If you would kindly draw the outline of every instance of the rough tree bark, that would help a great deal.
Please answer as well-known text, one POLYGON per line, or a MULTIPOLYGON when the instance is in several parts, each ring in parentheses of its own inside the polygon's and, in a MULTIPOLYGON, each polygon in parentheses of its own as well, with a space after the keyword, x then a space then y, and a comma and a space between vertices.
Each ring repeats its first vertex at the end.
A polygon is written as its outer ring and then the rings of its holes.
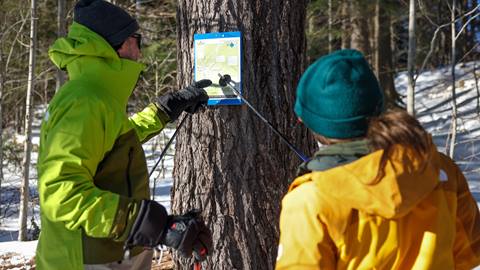
MULTIPOLYGON (((259 118, 244 105, 209 108, 205 112, 190 116, 179 134, 176 147, 173 191, 173 212, 181 213, 193 208, 202 209, 204 218, 213 233, 214 245, 213 255, 204 263, 204 269, 272 269, 275 263, 279 232, 278 223, 281 201, 300 161, 259 118)), ((298 147, 304 151, 313 148, 313 140, 305 128, 295 126, 296 118, 293 111, 295 95, 295 89, 306 62, 305 49, 305 30, 306 0, 265 1, 261 0, 205 0, 201 1, 179 0, 177 13, 178 55, 178 82, 181 87, 191 84, 193 77, 193 33, 239 30, 243 36, 243 95, 268 119, 298 147)), ((187 269, 188 262, 177 262, 179 269, 187 269)))
POLYGON ((37 31, 36 27, 38 18, 36 17, 37 1, 35 0, 31 0, 31 15, 30 38, 29 59, 28 82, 26 97, 25 128, 24 133, 25 131, 24 155, 23 160, 23 176, 20 194, 21 197, 19 215, 19 230, 18 241, 27 241, 27 215, 29 196, 29 172, 31 157, 32 141, 31 143, 32 131, 32 114, 33 116, 32 105, 33 91, 35 83, 35 75, 36 53, 35 53, 37 45, 37 31))

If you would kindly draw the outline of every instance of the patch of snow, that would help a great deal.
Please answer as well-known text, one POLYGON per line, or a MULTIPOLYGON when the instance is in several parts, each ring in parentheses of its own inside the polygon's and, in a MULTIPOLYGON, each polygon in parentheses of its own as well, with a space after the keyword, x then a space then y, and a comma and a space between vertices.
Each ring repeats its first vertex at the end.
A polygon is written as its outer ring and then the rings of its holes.
MULTIPOLYGON (((25 257, 29 258, 34 257, 37 244, 38 241, 11 241, 9 242, 0 242, 0 254, 13 253, 17 253, 22 255, 25 257)), ((1 262, 0 265, 2 265, 1 262)))

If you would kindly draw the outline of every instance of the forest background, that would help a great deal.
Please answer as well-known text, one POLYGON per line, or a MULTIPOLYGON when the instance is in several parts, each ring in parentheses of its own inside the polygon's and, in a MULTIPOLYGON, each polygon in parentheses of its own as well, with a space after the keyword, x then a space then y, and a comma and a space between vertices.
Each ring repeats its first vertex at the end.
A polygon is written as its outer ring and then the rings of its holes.
MULTIPOLYGON (((478 0, 423 0, 419 1, 367 0, 258 1, 250 0, 226 1, 214 0, 192 1, 156 0, 111 0, 116 4, 126 8, 140 22, 144 45, 142 60, 148 67, 141 77, 128 108, 129 113, 138 111, 161 94, 185 86, 191 79, 191 32, 243 30, 248 43, 262 48, 257 52, 247 52, 245 57, 246 81, 256 89, 276 89, 265 94, 246 93, 269 119, 297 145, 310 155, 314 149, 313 138, 300 127, 296 126, 292 108, 295 86, 301 73, 310 63, 331 51, 342 48, 354 48, 363 52, 375 71, 384 90, 388 107, 403 107, 415 115, 415 94, 396 89, 395 76, 407 72, 409 90, 414 91, 417 75, 429 70, 451 67, 478 60, 480 55, 480 12, 478 0), (219 20, 208 19, 208 15, 220 12, 219 20), (237 20, 235 13, 252 15, 237 20), (278 65, 269 66, 273 59, 278 59, 278 65), (272 21, 277 30, 266 27, 272 21), (292 76, 288 80, 282 76, 285 72, 292 76), (292 72, 288 72, 288 65, 295 67, 292 72), (277 36, 267 37, 273 31, 277 36)), ((60 36, 64 36, 72 20, 74 0, 0 1, 0 223, 20 211, 19 240, 32 240, 38 237, 39 224, 33 217, 38 209, 38 194, 35 187, 36 174, 30 170, 30 163, 34 158, 38 142, 32 142, 48 102, 67 78, 65 73, 56 69, 47 57, 48 47, 60 36), (6 174, 15 179, 5 179, 6 174)), ((222 122, 217 119, 228 109, 222 108, 189 119, 185 129, 180 133, 175 164, 174 179, 188 179, 181 185, 173 185, 173 212, 196 206, 205 209, 212 215, 222 211, 223 220, 209 219, 220 246, 228 246, 209 263, 218 265, 213 269, 247 269, 254 264, 257 269, 268 269, 274 263, 278 230, 278 223, 279 201, 295 171, 298 160, 287 161, 269 157, 267 153, 275 148, 274 156, 290 156, 289 152, 271 132, 258 128, 265 141, 250 146, 259 139, 247 131, 245 149, 235 149, 237 157, 264 170, 253 177, 243 173, 229 174, 227 167, 212 168, 202 164, 223 164, 214 159, 226 160, 225 149, 207 141, 208 149, 206 157, 196 159, 194 167, 206 173, 200 175, 186 171, 188 145, 195 145, 204 139, 189 138, 194 134, 203 132, 198 126, 206 124, 215 130, 222 122), (283 179, 273 184, 281 187, 274 190, 262 184, 255 193, 240 184, 227 184, 233 178, 271 179, 271 175, 281 175, 283 179), (210 199, 204 198, 219 182, 225 184, 226 190, 250 195, 247 199, 212 191, 210 199), (265 194, 266 199, 254 202, 254 210, 238 212, 227 210, 233 206, 253 206, 249 203, 258 193, 265 194), (254 147, 259 160, 244 155, 254 147), (228 206, 223 209, 212 206, 211 201, 228 206), (253 234, 246 228, 252 224, 257 224, 253 234), (253 241, 251 235, 262 235, 261 240, 253 241), (274 171, 280 165, 285 167, 285 171, 274 171), (200 191, 194 185, 198 182, 203 183, 200 191), (249 220, 250 211, 258 218, 249 220), (266 212, 272 214, 265 218, 261 217, 266 212), (187 196, 194 199, 182 201, 187 196)), ((452 95, 450 132, 443 143, 442 151, 455 157, 457 109, 455 88, 456 74, 452 73, 442 78, 446 83, 443 91, 452 95)), ((243 126, 247 120, 259 126, 263 124, 245 117, 245 110, 233 112, 234 123, 243 126)), ((232 131, 226 127, 227 131, 215 132, 215 138, 228 146, 232 131)), ((476 82, 479 73, 475 62, 470 71, 476 82)), ((480 113, 478 82, 476 85, 476 112, 480 113)))

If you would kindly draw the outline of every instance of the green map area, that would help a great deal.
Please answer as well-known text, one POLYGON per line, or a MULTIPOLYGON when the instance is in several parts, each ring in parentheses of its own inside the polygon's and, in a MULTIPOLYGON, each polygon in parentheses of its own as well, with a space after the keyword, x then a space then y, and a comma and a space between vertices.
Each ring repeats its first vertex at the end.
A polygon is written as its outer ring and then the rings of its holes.
POLYGON ((210 97, 211 98, 235 98, 236 96, 230 87, 222 87, 218 84, 219 78, 218 74, 226 75, 224 74, 229 74, 234 82, 240 82, 240 38, 220 38, 218 39, 197 40, 196 43, 195 53, 196 58, 195 77, 197 81, 203 79, 209 79, 213 82, 212 86, 205 89, 210 97))

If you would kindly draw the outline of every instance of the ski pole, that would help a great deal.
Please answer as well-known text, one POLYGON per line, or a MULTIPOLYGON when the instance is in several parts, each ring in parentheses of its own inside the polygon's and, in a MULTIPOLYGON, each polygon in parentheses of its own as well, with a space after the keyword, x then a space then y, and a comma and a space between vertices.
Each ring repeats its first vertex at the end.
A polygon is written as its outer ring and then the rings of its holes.
POLYGON ((236 88, 234 82, 228 74, 223 75, 219 73, 219 85, 223 87, 228 85, 237 96, 242 99, 242 101, 246 103, 249 108, 265 123, 273 130, 275 134, 277 134, 288 147, 295 152, 300 159, 304 162, 308 161, 308 158, 299 150, 291 143, 288 140, 285 136, 281 133, 265 118, 251 105, 249 101, 244 98, 236 88))
POLYGON ((185 121, 187 117, 187 115, 185 115, 178 125, 175 131, 170 139, 162 151, 157 161, 151 170, 149 174, 149 179, 153 173, 160 162, 166 154, 168 149, 176 136, 179 129, 181 128, 185 121))

